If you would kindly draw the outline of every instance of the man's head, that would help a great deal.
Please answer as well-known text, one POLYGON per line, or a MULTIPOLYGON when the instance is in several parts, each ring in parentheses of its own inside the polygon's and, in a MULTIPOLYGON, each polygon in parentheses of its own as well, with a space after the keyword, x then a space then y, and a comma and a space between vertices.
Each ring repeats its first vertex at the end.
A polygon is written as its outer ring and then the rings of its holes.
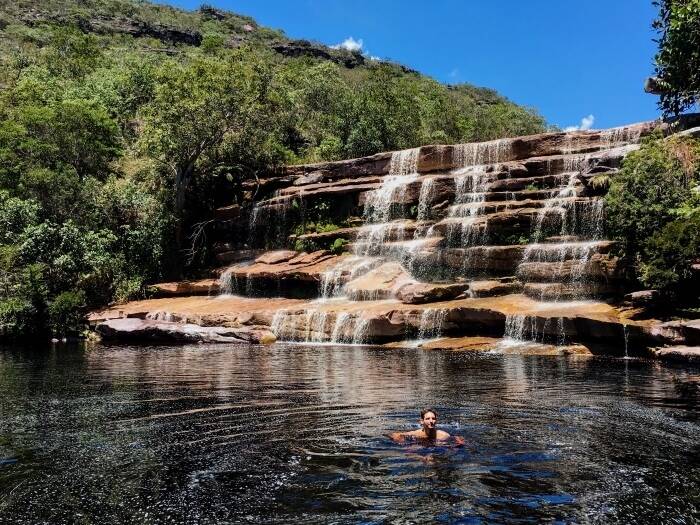
POLYGON ((434 409, 430 408, 426 408, 420 412, 420 423, 426 431, 430 430, 434 430, 436 426, 437 417, 437 413, 434 409))

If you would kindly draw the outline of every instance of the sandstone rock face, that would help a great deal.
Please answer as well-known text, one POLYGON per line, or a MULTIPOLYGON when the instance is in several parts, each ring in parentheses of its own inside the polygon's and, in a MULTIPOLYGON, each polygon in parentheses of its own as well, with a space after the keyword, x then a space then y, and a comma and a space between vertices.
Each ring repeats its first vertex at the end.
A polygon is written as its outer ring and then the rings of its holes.
POLYGON ((400 288, 406 284, 413 282, 411 278, 400 264, 395 262, 390 262, 384 264, 349 282, 345 285, 345 290, 349 298, 356 301, 362 301, 384 299, 394 296, 400 288))
POLYGON ((178 296, 197 295, 215 295, 219 293, 219 281, 215 279, 204 279, 197 281, 184 281, 164 283, 159 283, 151 286, 155 291, 158 297, 178 296))
POLYGON ((397 289, 395 294, 397 299, 405 304, 420 304, 453 299, 463 294, 470 286, 465 283, 443 284, 436 284, 412 282, 402 285, 397 289))
MULTIPOLYGON (((620 310, 600 300, 618 301, 627 284, 627 272, 612 243, 602 239, 603 189, 590 183, 594 176, 616 177, 623 157, 639 147, 640 138, 656 129, 669 133, 667 125, 645 123, 616 129, 550 133, 470 144, 428 146, 351 160, 290 167, 242 185, 250 198, 256 194, 256 205, 240 208, 235 204, 216 210, 217 259, 230 265, 217 271, 218 281, 158 284, 158 289, 172 298, 124 305, 92 316, 95 323, 113 317, 136 317, 179 324, 177 335, 170 338, 245 337, 203 330, 266 326, 282 340, 345 343, 384 343, 416 338, 422 342, 450 336, 506 337, 520 342, 507 348, 531 347, 533 352, 561 354, 563 347, 543 349, 551 344, 590 342, 591 352, 608 345, 619 354, 628 343, 633 352, 659 345, 697 344, 700 328, 691 322, 635 321, 629 305, 640 306, 637 296, 629 296, 627 306, 620 310), (348 226, 331 231, 298 235, 300 225, 315 221, 320 202, 333 223, 348 226), (300 253, 286 248, 301 241, 327 247, 338 237, 347 241, 340 256, 324 250, 300 253), (217 285, 222 295, 214 299, 203 294, 217 285), (277 246, 277 251, 259 252, 262 246, 277 246), (200 328, 183 330, 189 323, 200 328)), ((157 333, 175 334, 168 324, 157 333)), ((465 342, 465 348, 477 348, 480 344, 465 342)))
POLYGON ((298 253, 294 251, 290 250, 280 250, 278 251, 268 252, 256 258, 254 262, 270 265, 278 264, 284 262, 289 261, 294 258, 297 257, 298 253))
POLYGON ((274 342, 276 338, 273 333, 266 329, 262 328, 244 327, 240 328, 206 327, 193 324, 162 321, 146 319, 123 318, 104 321, 96 326, 97 332, 106 340, 132 341, 139 342, 184 343, 202 342, 209 343, 268 344, 274 342))

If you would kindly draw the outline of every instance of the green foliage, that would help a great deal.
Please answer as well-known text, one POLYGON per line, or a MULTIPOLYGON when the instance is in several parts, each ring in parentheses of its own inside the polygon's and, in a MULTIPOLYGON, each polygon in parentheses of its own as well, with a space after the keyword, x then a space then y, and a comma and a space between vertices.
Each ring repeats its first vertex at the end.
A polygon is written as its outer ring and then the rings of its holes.
POLYGON ((609 189, 611 183, 611 179, 609 175, 603 174, 599 174, 591 178, 590 183, 591 188, 598 190, 605 190, 609 189))
POLYGON ((317 243, 309 239, 297 239, 295 242, 294 248, 296 251, 303 252, 312 253, 310 252, 318 251, 320 248, 317 243))
POLYGON ((329 247, 329 249, 332 253, 336 255, 340 255, 344 250, 345 245, 349 242, 345 238, 336 238, 329 247))
POLYGON ((695 189, 700 179, 700 142, 690 139, 648 140, 640 149, 627 157, 620 172, 611 179, 610 189, 606 197, 606 230, 622 244, 624 255, 634 262, 641 282, 648 286, 656 287, 671 295, 677 295, 691 278, 690 265, 699 258, 697 225, 700 214, 700 200, 695 189))
POLYGON ((650 238, 646 244, 643 260, 640 266, 640 273, 641 281, 648 287, 669 291, 676 296, 684 296, 697 299, 698 292, 697 281, 694 286, 686 286, 697 278, 690 266, 700 258, 700 212, 690 217, 677 219, 667 224, 650 238))
POLYGON ((659 34, 659 48, 656 58, 656 74, 661 92, 659 104, 665 115, 676 115, 697 104, 700 91, 700 0, 657 0, 653 3, 659 7, 659 15, 653 25, 659 34))
POLYGON ((34 332, 36 328, 34 321, 37 315, 36 310, 32 304, 25 299, 14 297, 0 300, 0 338, 13 340, 22 338, 34 332))
POLYGON ((76 335, 80 333, 85 326, 84 316, 86 305, 86 298, 85 294, 82 290, 62 292, 54 298, 48 309, 49 320, 52 331, 55 336, 76 335))

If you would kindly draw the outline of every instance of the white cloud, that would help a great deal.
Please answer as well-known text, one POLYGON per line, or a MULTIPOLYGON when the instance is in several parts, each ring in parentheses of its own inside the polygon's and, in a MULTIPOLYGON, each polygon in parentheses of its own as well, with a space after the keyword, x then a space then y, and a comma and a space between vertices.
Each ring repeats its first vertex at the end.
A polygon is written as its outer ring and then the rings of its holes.
POLYGON ((363 39, 356 40, 351 36, 346 38, 342 43, 331 46, 331 48, 336 49, 345 49, 353 52, 357 51, 361 51, 363 47, 363 39))
POLYGON ((564 128, 564 132, 577 131, 585 131, 591 129, 594 123, 595 119, 594 115, 590 114, 581 119, 580 125, 576 126, 569 126, 564 128))

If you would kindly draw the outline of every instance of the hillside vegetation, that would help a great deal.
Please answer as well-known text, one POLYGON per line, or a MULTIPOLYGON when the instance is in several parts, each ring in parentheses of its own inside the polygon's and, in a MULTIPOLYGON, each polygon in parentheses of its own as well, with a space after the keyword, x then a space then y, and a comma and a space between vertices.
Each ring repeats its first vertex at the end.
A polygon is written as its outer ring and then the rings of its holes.
POLYGON ((251 19, 204 6, 197 13, 131 0, 22 0, 2 3, 0 25, 0 336, 4 338, 70 334, 81 330, 85 309, 142 295, 147 283, 193 271, 207 260, 191 247, 192 225, 208 218, 215 206, 241 199, 240 182, 270 171, 280 164, 340 159, 426 144, 481 140, 543 131, 546 123, 534 111, 517 106, 491 90, 466 85, 446 86, 397 64, 369 60, 360 54, 287 38, 283 33, 261 27, 251 19))

